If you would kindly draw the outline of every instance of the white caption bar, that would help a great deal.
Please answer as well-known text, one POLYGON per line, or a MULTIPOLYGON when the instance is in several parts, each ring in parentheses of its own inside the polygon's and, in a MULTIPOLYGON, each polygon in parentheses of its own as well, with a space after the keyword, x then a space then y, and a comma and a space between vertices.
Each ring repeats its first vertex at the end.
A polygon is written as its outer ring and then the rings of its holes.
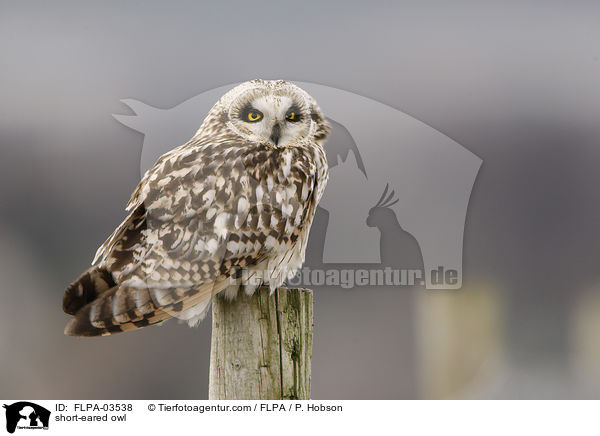
POLYGON ((11 430, 16 435, 103 435, 139 434, 150 435, 181 434, 198 434, 210 431, 248 435, 291 434, 321 434, 325 431, 333 431, 337 434, 371 434, 476 435, 538 434, 551 435, 575 434, 579 435, 598 434, 597 411, 600 405, 598 401, 192 401, 188 400, 124 401, 71 401, 3 400, 2 432, 11 430))

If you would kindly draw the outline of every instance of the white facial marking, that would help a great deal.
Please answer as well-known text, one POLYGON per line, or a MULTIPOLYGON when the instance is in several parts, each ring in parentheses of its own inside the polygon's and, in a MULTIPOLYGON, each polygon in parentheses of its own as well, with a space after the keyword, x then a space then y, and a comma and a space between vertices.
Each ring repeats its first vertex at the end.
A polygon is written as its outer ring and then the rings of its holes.
POLYGON ((240 135, 248 137, 254 141, 265 142, 281 148, 291 145, 307 137, 311 131, 312 122, 310 118, 310 111, 305 96, 300 92, 292 88, 281 91, 272 92, 268 89, 252 89, 238 96, 235 101, 236 111, 230 112, 231 120, 231 125, 240 135), (253 111, 259 111, 263 115, 258 121, 252 122, 244 118, 243 109, 249 106, 253 111), (291 121, 286 118, 293 106, 297 107, 294 111, 296 121, 291 121), (276 125, 279 125, 279 139, 273 139, 273 132, 276 125), (282 94, 288 92, 289 95, 282 94))

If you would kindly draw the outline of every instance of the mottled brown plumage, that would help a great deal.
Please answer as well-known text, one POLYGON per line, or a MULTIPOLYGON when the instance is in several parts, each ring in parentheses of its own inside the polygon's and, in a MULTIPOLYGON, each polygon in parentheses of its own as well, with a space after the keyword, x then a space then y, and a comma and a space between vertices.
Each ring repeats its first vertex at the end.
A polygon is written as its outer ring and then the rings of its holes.
POLYGON ((308 235, 317 204, 323 192, 328 176, 327 162, 322 144, 329 132, 329 127, 316 103, 308 94, 289 82, 255 80, 238 86, 223 96, 213 107, 195 136, 185 144, 163 155, 146 174, 135 190, 127 206, 131 213, 99 249, 93 263, 100 259, 99 264, 86 272, 67 289, 63 302, 64 311, 74 316, 65 329, 66 334, 78 336, 105 335, 158 323, 174 316, 195 324, 204 317, 213 295, 221 291, 233 298, 241 285, 250 294, 262 283, 275 288, 303 264, 308 235))

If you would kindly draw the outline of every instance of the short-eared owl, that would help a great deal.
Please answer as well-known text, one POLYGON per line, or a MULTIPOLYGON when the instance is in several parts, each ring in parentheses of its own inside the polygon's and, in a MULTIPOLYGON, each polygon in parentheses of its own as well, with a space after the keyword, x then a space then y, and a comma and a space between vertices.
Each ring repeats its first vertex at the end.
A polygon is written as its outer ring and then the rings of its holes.
POLYGON ((171 317, 177 317, 194 325, 205 316, 213 295, 222 292, 231 299, 241 286, 250 295, 261 283, 276 288, 302 265, 311 223, 328 178, 328 167, 323 145, 330 128, 315 100, 303 90, 288 82, 253 80, 239 85, 224 95, 213 107, 197 132, 188 142, 163 155, 145 175, 135 190, 127 206, 130 213, 98 250, 93 263, 101 260, 66 289, 63 302, 65 312, 74 316, 65 328, 65 334, 77 336, 107 335, 159 323, 171 317))

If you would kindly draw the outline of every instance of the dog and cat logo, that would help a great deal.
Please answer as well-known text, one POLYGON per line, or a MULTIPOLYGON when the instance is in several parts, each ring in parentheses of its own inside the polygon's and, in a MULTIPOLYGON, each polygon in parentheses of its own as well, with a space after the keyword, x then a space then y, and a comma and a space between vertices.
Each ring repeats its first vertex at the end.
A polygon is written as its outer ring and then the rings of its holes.
MULTIPOLYGON (((307 247, 305 264, 315 269, 328 270, 331 266, 348 270, 368 269, 386 266, 402 269, 423 269, 426 289, 459 289, 462 285, 463 239, 469 201, 482 159, 441 132, 395 108, 349 91, 309 82, 295 82, 316 99, 332 126, 332 132, 326 142, 327 157, 330 169, 329 182, 316 212, 307 247)), ((133 98, 121 100, 134 114, 112 115, 120 123, 144 135, 140 166, 140 176, 164 153, 188 140, 198 129, 204 117, 219 98, 238 83, 233 83, 205 91, 169 109, 156 108, 133 98)))
POLYGON ((6 429, 10 434, 14 433, 16 429, 42 429, 47 430, 49 425, 50 416, 51 412, 45 408, 32 402, 21 401, 8 405, 4 404, 6 419, 6 429))

